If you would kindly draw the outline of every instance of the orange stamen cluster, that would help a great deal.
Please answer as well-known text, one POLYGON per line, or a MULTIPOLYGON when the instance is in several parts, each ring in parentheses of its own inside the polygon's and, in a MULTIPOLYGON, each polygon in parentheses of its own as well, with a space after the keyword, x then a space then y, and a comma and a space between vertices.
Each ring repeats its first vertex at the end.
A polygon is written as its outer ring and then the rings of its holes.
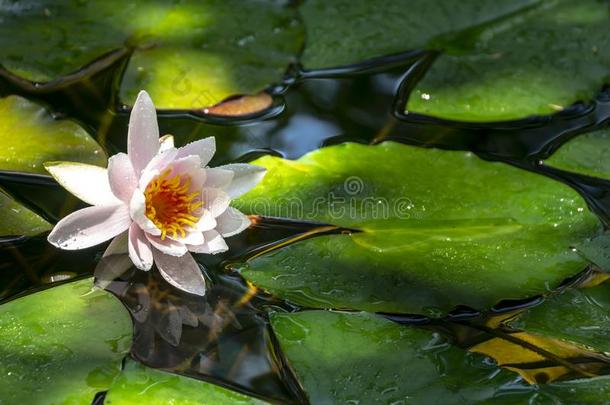
POLYGON ((166 236, 170 235, 175 239, 179 234, 182 238, 186 236, 186 227, 194 227, 199 219, 196 213, 203 204, 201 197, 200 192, 189 192, 191 181, 190 175, 176 175, 169 177, 172 169, 168 168, 150 182, 145 189, 146 215, 161 231, 161 239, 165 240, 166 236))

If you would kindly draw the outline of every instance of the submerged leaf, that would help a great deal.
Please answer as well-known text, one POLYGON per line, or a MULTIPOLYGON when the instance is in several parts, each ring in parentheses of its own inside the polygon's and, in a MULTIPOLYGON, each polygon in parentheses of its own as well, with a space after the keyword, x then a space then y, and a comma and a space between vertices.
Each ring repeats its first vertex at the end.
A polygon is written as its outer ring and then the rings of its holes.
POLYGON ((587 262, 569 247, 600 233, 601 225, 577 193, 561 183, 499 163, 486 162, 468 153, 417 148, 388 142, 377 146, 349 144, 324 148, 295 161, 266 157, 254 162, 268 169, 266 177, 256 188, 235 201, 236 206, 246 213, 311 220, 361 231, 350 234, 320 236, 276 249, 235 266, 247 279, 277 295, 301 305, 322 308, 349 308, 373 311, 404 313, 446 311, 460 304, 480 309, 489 307, 504 298, 524 298, 542 293, 585 268, 587 262))
POLYGON ((89 403, 97 392, 108 389, 114 379, 120 372, 121 361, 128 352, 131 341, 132 325, 129 315, 121 303, 109 294, 100 290, 92 291, 92 279, 85 279, 20 298, 0 306, 0 373, 4 376, 0 380, 0 401, 9 404, 76 404, 89 403))

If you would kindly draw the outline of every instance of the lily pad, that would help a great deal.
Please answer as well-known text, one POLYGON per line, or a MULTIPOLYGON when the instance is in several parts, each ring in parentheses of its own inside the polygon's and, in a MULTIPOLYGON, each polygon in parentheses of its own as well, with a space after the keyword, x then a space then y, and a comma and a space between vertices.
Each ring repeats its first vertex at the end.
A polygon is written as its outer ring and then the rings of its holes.
POLYGON ((0 236, 14 235, 33 236, 51 229, 52 225, 33 212, 19 204, 0 190, 0 236))
POLYGON ((50 113, 40 105, 18 96, 10 96, 0 99, 0 170, 11 170, 47 174, 43 166, 43 162, 59 160, 75 161, 97 165, 105 166, 107 158, 103 150, 83 128, 71 120, 54 120, 50 113))
POLYGON ((134 1, 127 3, 115 0, 101 2, 59 1, 44 0, 0 4, 0 63, 10 71, 32 81, 47 82, 60 78, 79 69, 112 50, 128 46, 136 48, 127 68, 120 92, 121 98, 126 102, 133 102, 139 90, 147 89, 158 108, 172 108, 189 109, 214 105, 231 95, 254 93, 281 79, 289 63, 293 61, 302 44, 302 28, 298 22, 295 10, 277 2, 218 0, 202 2, 187 0, 178 2, 166 1, 134 1))
POLYGON ((129 315, 120 302, 106 292, 92 289, 92 279, 85 279, 20 298, 0 306, 0 375, 0 403, 13 404, 77 404, 90 403, 96 393, 108 389, 114 379, 120 372, 121 361, 128 351, 131 342, 132 324, 129 315))
POLYGON ((140 403, 150 405, 163 405, 167 404, 178 405, 232 405, 267 404, 262 401, 231 390, 212 384, 190 378, 164 372, 146 367, 132 360, 128 360, 120 376, 111 387, 105 399, 104 404, 109 405, 128 405, 140 403))
POLYGON ((610 283, 605 283, 592 288, 576 289, 569 289, 559 295, 549 298, 542 304, 531 309, 514 323, 513 326, 536 333, 555 337, 566 341, 573 342, 610 354, 610 283))
POLYGON ((562 110, 578 101, 587 101, 593 99, 610 77, 610 37, 606 34, 610 13, 610 9, 606 3, 595 0, 572 1, 568 0, 559 0, 554 2, 540 2, 539 6, 468 33, 467 37, 458 39, 443 48, 447 51, 438 58, 412 93, 407 104, 407 110, 442 118, 461 121, 498 121, 518 119, 533 115, 543 115, 562 110))
POLYGON ((326 67, 355 63, 365 59, 406 50, 440 51, 439 55, 411 94, 406 107, 408 111, 453 120, 482 122, 521 119, 532 115, 551 114, 576 102, 593 99, 610 77, 610 37, 606 34, 610 11, 606 3, 595 0, 573 1, 567 0, 549 1, 411 1, 407 4, 396 2, 380 7, 377 3, 365 0, 327 2, 323 0, 311 0, 301 8, 309 39, 302 59, 306 68, 326 67))
POLYGON ((610 179, 610 151, 610 129, 603 129, 581 135, 574 138, 563 145, 548 159, 544 163, 550 166, 569 171, 590 176, 610 179))
POLYGON ((439 310, 446 311, 461 303, 481 310, 507 298, 517 299, 539 294, 560 284, 563 279, 584 269, 587 261, 569 248, 574 245, 601 232, 600 222, 587 208, 583 199, 572 189, 556 181, 503 164, 484 161, 469 153, 418 148, 390 142, 375 146, 347 144, 324 148, 306 155, 295 162, 267 156, 253 162, 269 169, 265 179, 253 190, 235 201, 236 207, 247 213, 321 222, 356 230, 350 234, 320 236, 294 243, 234 265, 248 280, 272 293, 301 305, 319 308, 348 308, 372 311, 434 313, 439 310))
POLYGON ((300 8, 307 31, 307 43, 302 56, 302 63, 307 68, 324 68, 357 63, 366 59, 409 50, 436 49, 435 44, 446 35, 455 34, 476 25, 487 23, 535 4, 536 0, 499 1, 489 0, 442 1, 412 0, 407 3, 391 2, 381 5, 375 2, 364 0, 337 0, 330 2, 322 0, 308 0, 300 8))
POLYGON ((276 313, 271 315, 271 324, 282 348, 312 403, 399 403, 436 404, 492 404, 541 403, 556 403, 551 400, 560 396, 580 404, 596 404, 606 400, 610 392, 610 380, 606 377, 537 386, 530 386, 520 382, 508 371, 500 370, 484 358, 447 345, 430 332, 399 325, 367 313, 339 313, 324 311, 306 311, 292 314, 276 313))

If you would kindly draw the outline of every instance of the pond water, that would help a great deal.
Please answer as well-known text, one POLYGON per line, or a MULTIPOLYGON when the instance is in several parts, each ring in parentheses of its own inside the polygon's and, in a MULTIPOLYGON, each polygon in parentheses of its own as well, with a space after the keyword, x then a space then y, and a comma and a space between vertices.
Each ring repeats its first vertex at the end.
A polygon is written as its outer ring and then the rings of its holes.
MULTIPOLYGON (((498 162, 563 183, 580 194, 605 228, 610 221, 610 181, 545 165, 544 161, 569 140, 604 127, 610 118, 610 92, 603 88, 592 102, 577 102, 555 114, 510 121, 479 123, 460 122, 403 111, 409 97, 439 55, 437 51, 405 51, 339 68, 307 69, 295 64, 287 72, 283 81, 268 88, 261 102, 267 106, 244 115, 224 116, 209 110, 158 110, 160 134, 172 134, 178 146, 206 136, 216 136, 217 152, 210 166, 234 162, 247 162, 268 155, 294 160, 326 146, 353 143, 376 145, 388 141, 425 148, 470 152, 484 160, 498 162)), ((319 309, 336 310, 339 316, 361 316, 362 307, 320 306, 317 301, 293 300, 246 280, 243 264, 311 239, 364 232, 357 226, 338 225, 325 221, 252 215, 253 226, 228 240, 229 252, 214 256, 195 255, 209 286, 203 298, 176 290, 156 272, 129 271, 105 286, 129 311, 134 327, 132 346, 122 368, 133 367, 132 359, 143 365, 219 385, 271 403, 333 403, 332 399, 323 397, 326 382, 311 380, 318 357, 324 365, 333 354, 322 350, 299 354, 299 345, 307 340, 290 335, 335 322, 347 334, 365 330, 376 321, 307 318, 319 309), (312 369, 297 366, 310 354, 312 369), (309 392, 311 385, 320 384, 320 392, 309 392)), ((370 388, 370 397, 352 398, 352 403, 390 403, 391 393, 409 391, 409 367, 432 375, 427 391, 420 387, 399 403, 456 403, 463 400, 467 403, 610 403, 608 384, 595 379, 610 373, 610 358, 603 353, 608 350, 587 340, 574 342, 569 336, 545 336, 543 322, 533 318, 519 319, 525 313, 535 317, 536 308, 562 308, 565 299, 607 309, 585 291, 608 290, 604 282, 608 277, 600 263, 592 260, 558 283, 551 283, 538 293, 504 297, 487 309, 458 304, 448 311, 432 306, 420 312, 374 311, 376 319, 390 320, 385 341, 380 331, 371 331, 381 361, 396 372, 390 376, 379 370, 381 383, 356 371, 328 382, 335 398, 349 398, 340 392, 352 382, 370 388), (406 334, 424 331, 427 337, 407 364, 394 364, 391 353, 406 334), (594 381, 591 389, 600 395, 594 400, 582 399, 577 382, 594 381), (433 365, 429 370, 418 364, 423 356, 433 365), (538 334, 527 334, 538 326, 538 334)), ((125 150, 129 106, 119 105, 117 72, 122 72, 130 55, 126 50, 107 54, 72 77, 47 88, 13 80, 7 73, 0 77, 1 93, 24 95, 46 103, 58 118, 73 118, 87 128, 108 155, 125 150)), ((0 303, 6 305, 31 294, 89 277, 106 260, 101 257, 108 244, 79 251, 61 251, 50 246, 44 234, 37 236, 4 235, 0 241, 0 303)), ((0 171, 0 186, 15 199, 52 223, 85 204, 68 194, 50 176, 6 170, 0 171)), ((579 330, 601 331, 598 340, 607 337, 607 317, 602 325, 592 321, 579 330)), ((107 401, 106 389, 100 389, 92 404, 117 403, 116 395, 107 401)), ((555 328, 571 324, 571 314, 554 321, 555 328)), ((328 347, 341 347, 336 336, 328 336, 328 347)), ((367 376, 367 363, 352 363, 367 376)), ((481 187, 493 190, 497 186, 492 180, 481 187)), ((410 176, 398 166, 396 177, 410 176)), ((177 82, 176 92, 185 84, 177 82)))

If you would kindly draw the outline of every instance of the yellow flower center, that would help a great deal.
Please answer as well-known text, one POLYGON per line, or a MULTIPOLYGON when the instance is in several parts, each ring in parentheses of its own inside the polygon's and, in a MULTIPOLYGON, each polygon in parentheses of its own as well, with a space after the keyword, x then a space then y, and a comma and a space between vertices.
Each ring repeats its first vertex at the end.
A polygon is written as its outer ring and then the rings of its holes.
POLYGON ((161 239, 164 240, 168 234, 175 238, 180 234, 181 238, 186 236, 186 226, 194 227, 199 219, 197 212, 203 204, 200 192, 195 192, 189 193, 191 178, 187 175, 177 175, 170 177, 171 167, 153 179, 147 186, 144 193, 146 206, 146 215, 161 231, 161 239))

